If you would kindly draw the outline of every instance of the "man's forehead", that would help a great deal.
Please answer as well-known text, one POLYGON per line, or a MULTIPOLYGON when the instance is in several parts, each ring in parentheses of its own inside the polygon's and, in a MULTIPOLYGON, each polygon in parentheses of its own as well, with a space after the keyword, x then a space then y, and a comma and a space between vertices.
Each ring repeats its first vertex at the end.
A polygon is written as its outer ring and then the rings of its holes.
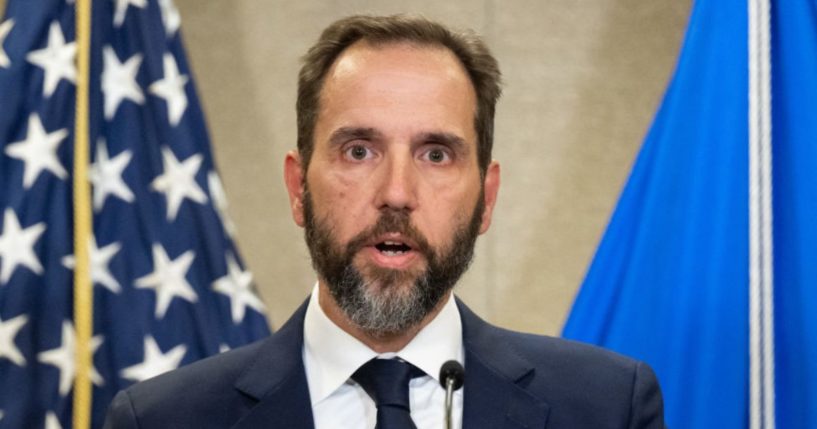
POLYGON ((463 146, 462 154, 468 153, 476 149, 476 92, 464 68, 454 54, 445 47, 407 42, 371 43, 367 41, 357 41, 345 50, 337 59, 327 74, 321 90, 316 128, 319 144, 349 140, 349 135, 367 134, 365 140, 386 140, 377 137, 399 138, 408 141, 435 141, 455 147, 463 146))
POLYGON ((354 74, 370 72, 366 69, 367 65, 389 64, 407 67, 410 63, 407 57, 425 57, 426 74, 443 73, 453 79, 467 78, 470 84, 470 79, 465 68, 453 51, 444 46, 430 43, 422 43, 408 40, 390 41, 373 41, 362 39, 352 44, 341 52, 335 60, 326 75, 326 80, 348 77, 354 74), (436 67, 430 67, 432 62, 436 63, 436 67))

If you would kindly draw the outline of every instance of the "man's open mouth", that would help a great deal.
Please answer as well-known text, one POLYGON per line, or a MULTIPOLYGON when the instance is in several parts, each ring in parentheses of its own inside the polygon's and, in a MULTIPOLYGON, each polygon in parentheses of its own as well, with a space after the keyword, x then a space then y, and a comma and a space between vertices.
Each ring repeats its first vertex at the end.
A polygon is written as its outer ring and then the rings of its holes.
POLYGON ((410 246, 402 242, 398 241, 384 241, 379 243, 374 246, 380 253, 386 256, 394 256, 401 255, 413 249, 410 246))

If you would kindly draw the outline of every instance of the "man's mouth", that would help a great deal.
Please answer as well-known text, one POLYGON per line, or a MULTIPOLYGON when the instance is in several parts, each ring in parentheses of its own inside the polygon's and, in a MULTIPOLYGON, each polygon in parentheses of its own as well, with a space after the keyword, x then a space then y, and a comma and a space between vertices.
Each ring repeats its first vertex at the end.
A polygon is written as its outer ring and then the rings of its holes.
POLYGON ((414 264, 422 254, 421 247, 410 238, 400 233, 394 232, 390 232, 373 238, 365 247, 366 251, 364 252, 375 264, 385 268, 398 269, 405 269, 414 264))
POLYGON ((403 242, 399 241, 384 241, 376 244, 375 247, 380 253, 386 256, 398 256, 406 253, 412 250, 412 247, 403 242))

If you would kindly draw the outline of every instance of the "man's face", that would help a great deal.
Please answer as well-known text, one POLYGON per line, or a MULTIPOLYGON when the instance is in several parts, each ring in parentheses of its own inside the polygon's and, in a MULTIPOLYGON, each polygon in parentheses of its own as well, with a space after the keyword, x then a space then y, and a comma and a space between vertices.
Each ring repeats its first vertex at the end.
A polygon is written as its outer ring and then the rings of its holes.
POLYGON ((492 163, 482 180, 478 166, 475 124, 476 95, 470 81, 456 57, 449 50, 399 43, 375 47, 360 41, 343 52, 328 73, 321 94, 320 109, 314 132, 314 149, 304 184, 297 155, 290 155, 287 160, 287 180, 296 222, 306 228, 307 240, 316 270, 340 308, 352 322, 372 334, 399 333, 418 323, 435 308, 469 264, 476 235, 488 229, 498 184, 498 165, 492 163))

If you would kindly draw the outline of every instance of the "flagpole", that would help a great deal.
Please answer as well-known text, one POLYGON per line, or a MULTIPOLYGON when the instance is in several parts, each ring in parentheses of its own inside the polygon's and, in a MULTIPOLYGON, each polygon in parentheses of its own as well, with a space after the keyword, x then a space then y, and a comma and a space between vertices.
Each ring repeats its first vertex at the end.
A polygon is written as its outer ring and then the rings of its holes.
POLYGON ((750 0, 748 9, 749 49, 749 216, 750 223, 749 276, 750 307, 749 311, 750 345, 749 356, 750 364, 749 429, 775 429, 774 337, 773 272, 773 236, 772 205, 773 191, 771 181, 772 170, 771 151, 772 142, 771 127, 771 111, 770 0, 750 0))
POLYGON ((90 202, 90 184, 88 178, 89 148, 89 103, 91 14, 92 0, 76 0, 76 23, 77 65, 74 147, 73 190, 74 222, 74 252, 76 262, 74 272, 74 321, 76 333, 76 377, 74 383, 73 410, 73 429, 90 429, 91 404, 92 396, 90 375, 92 366, 92 353, 90 344, 93 333, 93 301, 90 265, 89 245, 92 235, 92 216, 90 202))

